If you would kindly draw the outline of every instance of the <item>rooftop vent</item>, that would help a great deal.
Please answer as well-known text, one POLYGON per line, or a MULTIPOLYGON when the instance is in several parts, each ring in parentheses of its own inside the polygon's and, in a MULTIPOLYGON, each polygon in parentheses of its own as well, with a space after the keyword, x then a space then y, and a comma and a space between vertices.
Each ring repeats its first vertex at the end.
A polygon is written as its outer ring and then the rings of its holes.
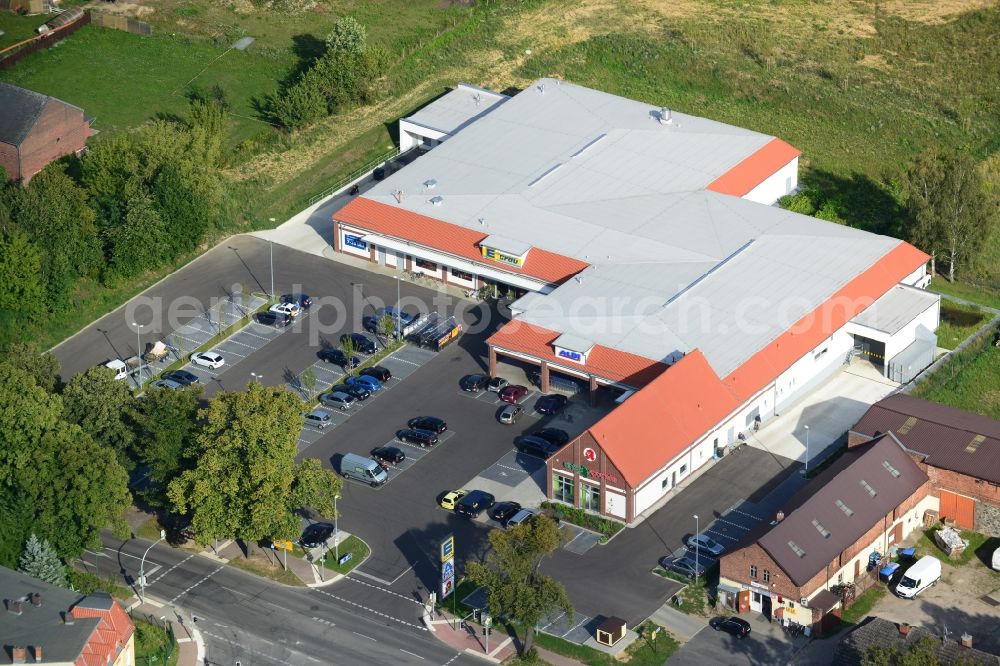
POLYGON ((394 190, 392 193, 397 202, 397 203, 401 203, 403 196, 403 191, 401 190, 394 190))
POLYGON ((659 122, 664 125, 673 125, 672 112, 670 109, 666 107, 661 107, 659 114, 659 122))
POLYGON ((577 276, 574 277, 574 279, 577 283, 582 284, 583 280, 582 276, 577 275, 577 276))
POLYGON ((34 607, 40 607, 42 603, 42 598, 41 594, 36 592, 29 595, 29 600, 34 607))
POLYGON ((481 226, 487 226, 486 218, 482 217, 481 217, 477 219, 479 220, 478 221, 481 226))
POLYGON ((542 94, 544 94, 545 90, 545 85, 544 83, 540 83, 537 87, 538 91, 542 94))
POLYGON ((477 92, 473 95, 473 99, 475 106, 479 106, 481 102, 481 94, 477 92))
POLYGON ((71 626, 75 624, 75 618, 70 610, 62 612, 62 617, 65 625, 71 626))
POLYGON ((36 663, 42 663, 43 659, 43 655, 42 646, 38 645, 33 645, 32 649, 34 661, 36 663))
POLYGON ((434 189, 437 185, 438 184, 436 179, 432 178, 425 181, 424 181, 423 185, 428 189, 434 189))
POLYGON ((430 203, 435 206, 439 206, 443 205, 444 201, 443 197, 439 195, 440 196, 435 196, 430 199, 430 203))
POLYGON ((6 599, 5 602, 7 611, 13 614, 18 615, 22 614, 22 602, 18 600, 6 599))

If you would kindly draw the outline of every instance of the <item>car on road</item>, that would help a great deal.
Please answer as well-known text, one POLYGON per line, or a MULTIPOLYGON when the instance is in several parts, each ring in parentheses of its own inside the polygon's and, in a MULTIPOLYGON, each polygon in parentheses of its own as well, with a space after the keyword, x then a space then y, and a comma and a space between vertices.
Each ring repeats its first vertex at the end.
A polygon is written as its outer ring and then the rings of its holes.
POLYGON ((339 338, 342 344, 350 340, 355 350, 365 354, 373 354, 377 349, 376 343, 366 336, 359 333, 346 333, 339 338))
POLYGON ((314 523, 306 527, 299 540, 301 545, 305 548, 312 548, 320 546, 333 535, 335 528, 332 524, 319 522, 321 523, 314 523))
POLYGON ((279 312, 266 311, 259 313, 256 317, 259 324, 276 328, 281 328, 291 324, 291 318, 289 315, 279 312))
POLYGON ((404 428, 396 432, 396 438, 403 442, 408 442, 417 444, 423 448, 437 444, 439 440, 436 433, 428 430, 423 430, 412 428, 404 428))
POLYGON ((346 393, 358 400, 363 401, 368 399, 371 395, 371 391, 364 387, 358 384, 340 384, 331 388, 331 391, 346 393))
POLYGON ((523 435, 516 438, 514 442, 515 447, 520 453, 530 455, 541 458, 547 459, 557 451, 557 447, 547 440, 533 435, 523 435))
POLYGON ((564 446, 568 442, 570 438, 568 433, 561 429, 551 427, 547 427, 531 433, 534 437, 539 437, 548 441, 555 446, 560 447, 564 446))
POLYGON ((186 386, 200 383, 200 378, 193 373, 183 370, 175 370, 163 374, 160 378, 170 380, 186 386))
POLYGON ((340 391, 332 391, 327 393, 322 394, 319 399, 320 403, 327 407, 332 407, 337 408, 343 411, 347 411, 353 406, 357 399, 353 395, 340 391))
POLYGON ((430 431, 440 434, 447 430, 447 423, 439 418, 431 416, 421 416, 412 418, 407 421, 407 425, 411 428, 430 431))
POLYGON ((489 377, 481 374, 471 374, 463 377, 460 381, 460 387, 463 391, 472 392, 478 392, 485 389, 489 382, 489 377))
POLYGON ((555 415, 562 411, 566 406, 568 402, 568 398, 560 394, 552 394, 543 396, 536 401, 535 408, 537 412, 547 415, 555 415))
POLYGON ((472 490, 457 502, 454 510, 457 513, 473 519, 479 516, 483 511, 488 509, 495 504, 495 498, 492 494, 479 490, 472 490))
POLYGON ((498 416, 499 423, 510 425, 514 424, 523 416, 524 410, 520 405, 508 404, 500 412, 498 416))
POLYGON ((507 521, 521 510, 521 506, 518 502, 510 501, 503 501, 493 505, 487 512, 488 516, 502 525, 506 525, 507 521))
POLYGON ((298 294, 292 293, 294 294, 286 294, 281 296, 281 302, 284 303, 297 304, 300 308, 308 310, 314 302, 309 295, 300 293, 298 294))
POLYGON ((520 385, 508 385, 499 392, 499 396, 502 401, 512 404, 517 404, 528 392, 527 387, 520 385))
POLYGON ((751 625, 746 621, 741 618, 732 616, 726 617, 715 617, 710 620, 708 625, 717 631, 724 631, 740 639, 751 633, 751 625))
POLYGON ((696 563, 694 558, 688 555, 677 558, 665 557, 660 559, 659 563, 662 568, 678 573, 688 578, 692 579, 704 576, 706 565, 700 561, 696 563))
POLYGON ((359 375, 365 375, 373 377, 380 382, 384 383, 391 379, 392 375, 391 371, 383 366, 378 365, 362 369, 359 373, 359 375))
POLYGON ((498 393, 502 390, 509 385, 509 381, 501 377, 492 377, 488 379, 487 390, 498 393))
POLYGON ((349 385, 353 385, 360 386, 374 393, 380 391, 382 387, 378 380, 368 375, 361 375, 349 377, 344 381, 349 385))
POLYGON ((524 523, 534 518, 539 513, 535 510, 531 509, 522 509, 513 516, 506 522, 505 527, 509 529, 524 523))
POLYGON ((469 491, 465 489, 456 490, 447 492, 442 498, 439 503, 441 507, 447 510, 454 510, 457 503, 461 498, 468 494, 469 491))
POLYGON ((324 429, 332 423, 331 415, 326 411, 320 408, 316 408, 309 412, 303 413, 303 416, 307 425, 311 425, 320 429, 324 429))
POLYGON ((375 459, 393 464, 399 464, 405 460, 405 453, 398 448, 390 446, 381 446, 372 450, 371 454, 375 459))
POLYGON ((301 309, 297 303, 278 303, 271 306, 268 310, 270 312, 285 314, 293 318, 299 316, 301 309))
POLYGON ((316 355, 323 361, 341 366, 344 370, 356 368, 361 362, 360 356, 352 355, 349 360, 348 357, 342 350, 333 348, 323 348, 316 355))
POLYGON ((718 557, 724 552, 725 547, 704 534, 690 536, 685 543, 689 549, 693 550, 697 549, 699 553, 704 553, 709 554, 714 557, 718 557))
POLYGON ((170 379, 158 379, 160 380, 153 381, 150 386, 154 388, 162 388, 172 390, 176 390, 185 386, 180 383, 170 379))
POLYGON ((222 367, 225 362, 223 357, 218 352, 199 352, 191 355, 190 360, 193 364, 212 369, 217 369, 222 367))

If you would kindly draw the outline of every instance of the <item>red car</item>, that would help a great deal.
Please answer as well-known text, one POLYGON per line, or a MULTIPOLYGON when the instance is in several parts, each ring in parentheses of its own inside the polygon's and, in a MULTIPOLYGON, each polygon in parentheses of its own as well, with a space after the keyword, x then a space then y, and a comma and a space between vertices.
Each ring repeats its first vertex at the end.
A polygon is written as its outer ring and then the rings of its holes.
POLYGON ((517 404, 528 392, 528 389, 522 385, 508 385, 500 391, 499 396, 502 401, 513 404, 517 404))

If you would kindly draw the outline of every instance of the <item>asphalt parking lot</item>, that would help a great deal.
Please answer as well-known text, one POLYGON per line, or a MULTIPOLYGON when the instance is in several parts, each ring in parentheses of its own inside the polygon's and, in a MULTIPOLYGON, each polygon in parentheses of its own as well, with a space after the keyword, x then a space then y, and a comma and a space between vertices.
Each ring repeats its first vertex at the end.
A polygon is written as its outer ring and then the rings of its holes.
MULTIPOLYGON (((742 640, 722 631, 716 631, 708 626, 708 618, 705 618, 705 626, 666 661, 672 666, 702 666, 706 664, 727 664, 735 666, 765 664, 795 664, 795 655, 807 645, 809 639, 804 636, 792 637, 785 633, 777 622, 771 624, 759 614, 751 613, 738 616, 751 623, 751 633, 742 640)), ((836 646, 832 642, 830 651, 836 646)))

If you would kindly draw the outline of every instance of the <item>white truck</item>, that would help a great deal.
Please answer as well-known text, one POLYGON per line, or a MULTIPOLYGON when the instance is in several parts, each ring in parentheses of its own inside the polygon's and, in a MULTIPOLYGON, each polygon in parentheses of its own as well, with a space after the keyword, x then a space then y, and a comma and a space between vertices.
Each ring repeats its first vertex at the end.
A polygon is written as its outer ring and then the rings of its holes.
POLYGON ((115 374, 115 380, 123 380, 140 370, 142 366, 142 359, 138 356, 134 356, 126 359, 116 359, 106 362, 103 367, 111 369, 115 374))
POLYGON ((907 569, 896 587, 896 594, 903 598, 914 598, 925 589, 934 585, 941 578, 941 561, 932 556, 925 556, 907 569))

